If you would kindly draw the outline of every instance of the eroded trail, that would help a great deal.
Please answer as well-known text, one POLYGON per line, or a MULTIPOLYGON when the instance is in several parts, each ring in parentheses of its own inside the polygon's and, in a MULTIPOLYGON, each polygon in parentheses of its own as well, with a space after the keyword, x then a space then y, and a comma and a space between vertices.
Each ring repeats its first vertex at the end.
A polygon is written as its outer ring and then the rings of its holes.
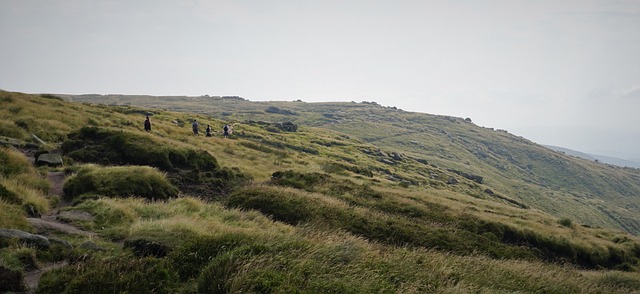
MULTIPOLYGON (((60 209, 71 205, 71 201, 66 201, 63 197, 63 189, 65 177, 65 172, 49 172, 47 177, 51 185, 48 195, 51 197, 59 197, 60 200, 55 208, 44 214, 39 218, 26 218, 29 222, 37 231, 40 234, 48 235, 53 232, 65 234, 81 235, 86 236, 94 236, 96 233, 82 230, 70 224, 66 223, 60 220, 84 220, 93 217, 87 213, 75 211, 60 211, 60 209)), ((45 264, 37 269, 25 272, 23 282, 26 287, 27 293, 35 293, 37 289, 40 280, 43 274, 49 271, 63 267, 67 265, 67 260, 53 263, 45 264)))
POLYGON ((60 261, 62 262, 51 263, 43 265, 40 269, 37 269, 32 271, 26 272, 24 277, 23 282, 26 287, 26 293, 36 293, 37 288, 42 275, 46 272, 60 268, 67 265, 69 263, 66 261, 60 261))

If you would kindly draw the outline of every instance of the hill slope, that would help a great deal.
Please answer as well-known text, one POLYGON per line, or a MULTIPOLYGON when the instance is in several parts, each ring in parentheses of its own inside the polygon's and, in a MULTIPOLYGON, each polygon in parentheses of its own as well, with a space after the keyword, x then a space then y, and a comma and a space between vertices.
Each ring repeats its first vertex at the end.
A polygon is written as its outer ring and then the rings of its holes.
MULTIPOLYGON (((236 97, 156 97, 152 96, 96 95, 64 96, 67 100, 95 103, 130 105, 199 113, 229 122, 254 121, 291 121, 303 126, 312 126, 340 132, 389 151, 403 153, 409 157, 429 162, 444 168, 482 177, 484 183, 496 193, 559 217, 569 218, 590 226, 617 228, 625 230, 636 235, 640 233, 640 169, 620 168, 564 155, 507 132, 479 127, 469 121, 459 118, 408 112, 391 107, 384 107, 373 102, 353 103, 256 102, 252 102, 236 97)), ((406 175, 416 182, 429 181, 429 175, 413 174, 406 175)))
MULTIPOLYGON (((278 125, 255 122, 235 123, 232 138, 193 136, 189 122, 197 119, 202 126, 209 124, 219 130, 226 121, 206 115, 122 106, 91 105, 65 102, 53 96, 0 92, 0 145, 0 193, 0 233, 9 229, 40 234, 32 238, 48 243, 33 245, 29 239, 0 238, 0 270, 15 276, 47 268, 39 283, 38 293, 111 293, 118 292, 207 293, 233 292, 288 293, 292 292, 405 293, 444 292, 504 293, 519 292, 575 293, 640 292, 640 239, 623 231, 582 226, 570 219, 551 216, 503 192, 484 175, 482 179, 464 162, 454 165, 466 149, 452 145, 435 146, 453 155, 429 158, 419 152, 404 152, 370 143, 394 139, 383 132, 365 134, 382 140, 368 142, 353 135, 310 125, 330 117, 310 113, 308 124, 300 124, 295 132, 280 129, 278 125), (64 168, 33 167, 27 156, 43 153, 63 154, 64 168), (48 187, 44 174, 63 170, 66 176, 62 199, 46 194, 48 187), (39 225, 39 212, 88 234, 75 235, 39 225), (144 115, 151 115, 152 132, 143 131, 144 115), (54 267, 41 267, 44 262, 58 265, 54 267)), ((286 117, 294 115, 277 106, 286 117)), ((438 132, 427 137, 437 142, 438 132)), ((451 122, 458 127, 469 124, 451 122)), ((455 134, 455 127, 446 133, 455 134)))

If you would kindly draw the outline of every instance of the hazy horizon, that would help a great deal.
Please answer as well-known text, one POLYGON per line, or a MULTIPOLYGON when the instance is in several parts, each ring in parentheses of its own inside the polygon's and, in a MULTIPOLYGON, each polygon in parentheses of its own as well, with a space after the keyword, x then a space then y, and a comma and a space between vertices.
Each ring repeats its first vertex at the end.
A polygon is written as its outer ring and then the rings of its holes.
POLYGON ((0 89, 30 93, 178 95, 238 95, 253 101, 277 100, 330 101, 372 101, 410 111, 470 118, 478 125, 503 129, 541 144, 559 146, 587 153, 640 160, 640 0, 504 1, 212 1, 20 1, 0 0, 0 89))

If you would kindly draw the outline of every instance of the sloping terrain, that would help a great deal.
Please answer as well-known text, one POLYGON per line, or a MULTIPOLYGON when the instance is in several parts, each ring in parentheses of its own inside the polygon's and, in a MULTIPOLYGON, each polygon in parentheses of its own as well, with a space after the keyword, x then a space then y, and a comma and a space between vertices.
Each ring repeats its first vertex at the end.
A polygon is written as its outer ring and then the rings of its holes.
MULTIPOLYGON (((536 202, 524 197, 563 183, 546 173, 542 163, 528 167, 538 178, 519 168, 512 179, 505 176, 521 162, 528 163, 530 142, 501 132, 482 129, 459 119, 438 117, 422 122, 423 114, 411 114, 370 104, 349 104, 351 115, 340 104, 310 105, 324 109, 302 118, 304 103, 298 108, 272 104, 260 111, 249 107, 244 112, 232 107, 218 119, 209 114, 66 102, 54 96, 0 92, 0 180, 0 229, 34 233, 31 237, 51 244, 39 246, 19 238, 0 239, 0 270, 17 277, 41 269, 47 269, 37 284, 39 293, 111 293, 115 292, 206 293, 237 292, 247 293, 334 292, 364 293, 381 292, 571 293, 640 292, 640 239, 623 231, 579 225, 576 218, 554 215, 535 208, 536 202), (28 220, 52 210, 60 200, 70 204, 54 214, 54 218, 93 235, 74 234, 34 227, 28 220), (66 173, 62 198, 49 194, 48 171, 66 173), (34 167, 27 157, 32 154, 39 165, 40 154, 62 154, 63 167, 34 167), (194 119, 217 130, 213 137, 193 136, 190 124, 194 119), (467 148, 468 142, 482 141, 486 158, 467 148), (264 122, 297 117, 295 132, 290 125, 264 122), (234 127, 230 138, 222 138, 220 131, 227 122, 234 127), (149 114, 153 131, 144 132, 143 120, 149 114), (489 145, 511 140, 516 141, 513 146, 489 145), (462 137, 467 129, 475 130, 477 136, 462 137), (402 114, 385 118, 378 111, 402 114), (343 109, 342 119, 334 106, 343 109), (500 148, 507 148, 510 161, 500 148), (242 119, 253 112, 251 121, 242 119), (531 177, 530 183, 519 179, 531 177)), ((239 98, 219 99, 241 108, 239 98)), ((567 160, 559 154, 540 152, 541 156, 567 160)))
MULTIPOLYGON (((110 95, 63 96, 72 101, 121 105, 132 105, 199 113, 229 122, 260 121, 291 121, 302 126, 312 126, 339 132, 388 151, 402 154, 440 167, 482 177, 482 182, 490 187, 492 191, 560 218, 568 218, 589 226, 621 229, 636 235, 640 233, 640 169, 618 167, 573 157, 547 149, 528 140, 502 131, 477 126, 468 119, 408 112, 392 107, 383 107, 374 102, 350 103, 259 102, 252 102, 236 97, 166 97, 110 95)), ((413 181, 422 182, 428 181, 429 176, 411 173, 407 176, 413 181)))

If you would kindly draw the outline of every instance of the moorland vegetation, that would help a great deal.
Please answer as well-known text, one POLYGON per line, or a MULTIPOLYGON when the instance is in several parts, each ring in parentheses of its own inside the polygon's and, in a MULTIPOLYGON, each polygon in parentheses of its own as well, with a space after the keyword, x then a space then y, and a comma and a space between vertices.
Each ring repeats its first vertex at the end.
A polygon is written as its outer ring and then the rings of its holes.
MULTIPOLYGON (((148 108, 68 102, 53 95, 31 95, 1 91, 0 96, 0 192, 0 229, 38 233, 52 242, 44 249, 13 237, 0 241, 0 269, 25 276, 39 268, 45 271, 38 283, 37 293, 111 293, 115 292, 202 293, 285 293, 298 292, 377 293, 471 292, 488 293, 627 293, 640 291, 640 238, 618 228, 634 219, 638 171, 597 165, 530 147, 532 143, 505 133, 482 129, 460 119, 446 119, 452 126, 414 118, 428 135, 431 127, 442 130, 420 140, 421 133, 404 126, 395 137, 373 131, 358 135, 337 123, 334 129, 320 127, 319 120, 334 120, 341 115, 314 114, 297 121, 297 132, 283 131, 264 121, 272 115, 291 117, 307 115, 304 109, 274 104, 280 111, 256 112, 254 121, 242 120, 231 107, 224 117, 148 108), (528 196, 554 192, 555 203, 576 203, 571 194, 609 192, 610 183, 592 189, 576 182, 554 179, 557 162, 563 162, 565 173, 587 166, 585 179, 601 177, 619 182, 631 181, 598 198, 602 208, 618 207, 618 194, 627 197, 629 214, 617 213, 618 221, 604 222, 602 226, 587 225, 563 208, 551 212, 528 196), (219 127, 233 122, 232 138, 192 136, 189 122, 193 120, 219 127), (89 234, 75 234, 35 225, 40 216, 63 221, 89 234), (30 161, 42 153, 62 154, 63 167, 36 166, 30 161), (459 140, 487 140, 470 149, 485 152, 487 160, 469 157, 459 140), (46 178, 53 173, 66 174, 62 196, 48 193, 53 184, 46 178), (154 131, 143 131, 144 116, 150 115, 154 131), (444 129, 454 140, 446 144, 439 139, 444 129), (534 174, 515 168, 515 163, 529 165, 534 174), (405 143, 406 149, 391 147, 389 139, 405 143), (431 157, 421 149, 444 152, 439 158, 431 157), (457 133, 463 128, 473 129, 475 135, 457 133), (511 156, 512 163, 502 155, 503 150, 511 156), (545 179, 545 188, 534 182, 545 179), (64 214, 88 217, 64 218, 64 214), (531 182, 519 182, 525 175, 531 182)), ((355 103, 349 107, 370 113, 369 124, 377 124, 380 105, 355 103)))

